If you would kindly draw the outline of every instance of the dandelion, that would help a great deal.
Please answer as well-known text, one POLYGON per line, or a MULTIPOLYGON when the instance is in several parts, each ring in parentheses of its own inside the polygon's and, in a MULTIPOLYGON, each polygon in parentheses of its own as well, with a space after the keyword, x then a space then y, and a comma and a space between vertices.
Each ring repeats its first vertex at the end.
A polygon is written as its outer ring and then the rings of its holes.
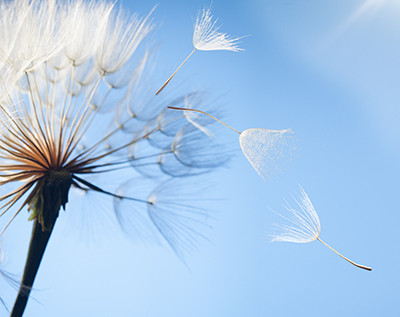
POLYGON ((116 219, 124 229, 130 228, 145 236, 148 232, 164 241, 181 257, 189 249, 193 248, 195 239, 202 236, 196 229, 207 217, 207 212, 199 207, 194 208, 180 199, 171 199, 183 191, 175 187, 190 187, 182 182, 182 178, 209 172, 227 159, 215 160, 212 151, 218 145, 183 116, 167 114, 163 109, 167 104, 182 106, 191 94, 172 100, 157 99, 149 92, 145 74, 149 73, 151 54, 140 45, 153 27, 149 15, 142 19, 137 16, 128 17, 115 9, 113 3, 77 0, 65 2, 51 0, 37 1, 19 0, 14 2, 0 1, 1 48, 0 57, 2 70, 0 80, 1 95, 0 102, 0 186, 6 193, 1 196, 0 217, 7 222, 0 232, 0 237, 20 212, 27 208, 34 227, 19 292, 12 311, 12 316, 22 316, 42 258, 61 209, 66 209, 68 201, 74 199, 71 189, 83 193, 95 193, 109 196, 113 200, 116 219), (107 180, 113 176, 121 180, 123 187, 113 188, 107 180), (144 186, 146 178, 155 180, 151 186, 144 186), (175 188, 175 195, 171 195, 170 188, 175 188))
MULTIPOLYGON (((193 125, 197 127, 201 126, 197 120, 189 115, 191 112, 195 112, 203 114, 222 124, 235 132, 239 134, 239 143, 242 151, 245 156, 259 175, 265 179, 272 171, 271 166, 276 164, 280 160, 285 157, 285 152, 288 146, 287 137, 293 132, 289 129, 279 130, 272 130, 260 128, 253 128, 247 129, 242 132, 239 131, 226 124, 210 114, 201 110, 188 108, 182 108, 171 106, 167 107, 170 109, 183 111, 191 119, 188 119, 193 125)), ((208 132, 204 127, 199 130, 208 132)))
POLYGON ((231 37, 225 33, 222 33, 218 31, 220 27, 216 26, 217 20, 213 20, 213 17, 211 13, 211 7, 205 8, 200 12, 199 10, 194 27, 193 40, 193 44, 194 48, 192 51, 169 78, 161 87, 156 93, 157 96, 168 84, 179 70, 193 54, 197 50, 207 51, 218 50, 224 50, 237 52, 242 50, 238 45, 238 41, 240 38, 231 37))
POLYGON ((338 252, 323 241, 320 237, 321 229, 320 220, 308 196, 301 187, 299 198, 295 200, 298 209, 288 206, 286 207, 290 214, 290 216, 286 217, 278 213, 278 215, 287 220, 291 225, 281 225, 282 233, 273 236, 272 241, 278 241, 298 243, 306 243, 318 240, 337 254, 344 259, 355 266, 367 270, 371 272, 372 268, 358 264, 352 261, 338 252))

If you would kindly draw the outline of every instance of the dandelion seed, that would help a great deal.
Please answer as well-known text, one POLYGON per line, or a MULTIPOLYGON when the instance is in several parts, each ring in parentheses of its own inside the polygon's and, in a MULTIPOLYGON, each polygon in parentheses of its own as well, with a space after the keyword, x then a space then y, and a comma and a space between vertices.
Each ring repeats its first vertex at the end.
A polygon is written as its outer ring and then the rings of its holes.
MULTIPOLYGON (((195 109, 183 108, 169 106, 168 109, 179 110, 186 112, 197 112, 206 115, 227 127, 240 135, 239 140, 240 146, 243 153, 256 171, 264 179, 270 174, 271 166, 280 160, 285 157, 285 151, 288 145, 287 136, 293 132, 289 129, 281 130, 272 130, 259 128, 255 129, 253 128, 245 130, 241 132, 231 127, 210 114, 200 110, 195 109)), ((201 125, 192 118, 191 118, 190 122, 197 127, 201 125)))
POLYGON ((157 96, 168 84, 179 70, 193 54, 197 50, 209 51, 214 50, 225 50, 237 52, 242 50, 238 45, 239 38, 235 38, 231 37, 225 33, 222 33, 218 31, 220 27, 216 26, 217 20, 213 20, 213 17, 211 13, 211 7, 205 8, 201 11, 199 11, 194 27, 193 40, 193 44, 194 48, 192 51, 169 78, 161 87, 156 93, 157 96))
MULTIPOLYGON (((161 244, 159 232, 164 240, 175 252, 182 259, 185 253, 196 248, 196 242, 199 237, 205 238, 200 232, 207 226, 206 222, 210 217, 208 212, 204 207, 204 200, 192 198, 199 193, 201 180, 197 177, 190 182, 186 179, 178 178, 171 179, 158 185, 155 189, 150 181, 142 185, 140 190, 133 186, 136 180, 132 180, 122 184, 117 193, 123 196, 129 196, 131 192, 135 192, 136 197, 139 196, 148 202, 147 210, 143 209, 137 202, 115 198, 114 202, 117 218, 124 230, 127 232, 133 231, 144 236, 147 241, 154 241, 161 244), (194 207, 193 203, 194 199, 196 203, 194 207)), ((206 190, 209 188, 203 188, 200 190, 206 190)))
MULTIPOLYGON (((22 316, 42 258, 61 209, 66 209, 68 201, 76 198, 70 189, 83 193, 95 193, 112 197, 117 220, 126 201, 147 212, 147 227, 138 225, 134 230, 150 231, 164 239, 174 252, 181 257, 185 249, 193 244, 196 236, 202 237, 191 225, 196 224, 197 214, 187 205, 159 199, 171 178, 196 175, 213 169, 224 161, 214 161, 206 135, 181 115, 165 117, 162 105, 169 104, 184 105, 189 94, 173 101, 159 99, 151 93, 145 96, 149 83, 143 80, 151 67, 148 52, 132 58, 152 28, 149 17, 142 19, 135 16, 131 19, 115 9, 113 3, 76 0, 65 2, 50 0, 36 1, 21 0, 16 2, 0 1, 0 32, 2 44, 0 55, 0 69, 8 71, 0 72, 0 185, 10 192, 0 196, 0 216, 7 222, 0 232, 1 236, 20 212, 26 208, 33 223, 32 236, 19 292, 11 314, 16 317, 22 316), (157 179, 157 184, 152 187, 152 198, 135 196, 145 177, 157 179), (114 176, 131 187, 125 194, 109 186, 109 177, 114 176), (137 67, 125 81, 127 65, 137 67), (133 177, 142 176, 141 181, 129 182, 133 177), (195 138, 203 146, 194 148, 195 138), (187 172, 178 174, 173 172, 183 169, 187 172), (172 157, 173 163, 166 166, 165 161, 171 162, 172 157), (100 176, 92 182, 93 175, 100 176)), ((133 209, 129 209, 133 217, 141 218, 133 209)), ((183 191, 176 189, 177 194, 183 191)))
POLYGON ((299 198, 295 200, 298 208, 293 208, 288 205, 286 208, 289 212, 289 217, 286 217, 278 213, 277 214, 288 221, 291 225, 284 225, 279 227, 283 230, 281 234, 274 235, 271 241, 278 241, 300 243, 306 243, 318 240, 337 254, 344 259, 355 266, 363 269, 371 271, 372 268, 355 263, 338 252, 323 241, 320 237, 321 227, 319 218, 308 196, 302 188, 300 188, 300 193, 299 198))

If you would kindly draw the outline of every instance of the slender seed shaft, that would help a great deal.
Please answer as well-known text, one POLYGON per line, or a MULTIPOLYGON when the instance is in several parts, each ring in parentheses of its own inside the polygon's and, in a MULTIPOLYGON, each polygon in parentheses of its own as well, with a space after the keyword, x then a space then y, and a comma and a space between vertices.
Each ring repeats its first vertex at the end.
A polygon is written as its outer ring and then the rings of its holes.
POLYGON ((341 257, 347 261, 355 266, 365 270, 372 271, 372 268, 367 266, 361 265, 354 262, 344 256, 330 246, 318 237, 317 239, 322 243, 333 251, 341 257))
POLYGON ((182 108, 170 106, 168 106, 168 109, 176 110, 189 111, 201 113, 206 115, 210 117, 220 123, 227 127, 235 132, 238 132, 236 133, 241 134, 241 132, 237 130, 226 124, 220 120, 208 113, 197 109, 182 108))
POLYGON ((157 96, 167 85, 172 79, 179 70, 186 62, 196 50, 196 47, 187 57, 176 70, 169 78, 161 87, 156 93, 157 96))

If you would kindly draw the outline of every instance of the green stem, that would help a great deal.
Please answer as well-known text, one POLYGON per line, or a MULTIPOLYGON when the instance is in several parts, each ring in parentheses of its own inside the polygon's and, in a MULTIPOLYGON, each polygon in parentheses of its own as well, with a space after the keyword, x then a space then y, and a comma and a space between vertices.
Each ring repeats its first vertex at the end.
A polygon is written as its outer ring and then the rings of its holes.
POLYGON ((46 248, 48 242, 51 235, 53 226, 52 226, 50 230, 43 231, 42 226, 36 218, 34 221, 32 233, 27 259, 25 266, 20 288, 13 309, 11 313, 11 317, 21 317, 23 314, 28 301, 31 290, 37 273, 46 248))

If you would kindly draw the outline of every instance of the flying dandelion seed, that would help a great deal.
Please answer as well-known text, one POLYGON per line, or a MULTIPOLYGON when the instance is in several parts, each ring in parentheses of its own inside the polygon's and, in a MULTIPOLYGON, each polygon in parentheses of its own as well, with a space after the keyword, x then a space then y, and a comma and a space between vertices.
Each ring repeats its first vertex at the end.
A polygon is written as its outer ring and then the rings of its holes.
POLYGON ((279 227, 283 230, 281 234, 274 235, 271 241, 277 241, 299 243, 306 243, 318 240, 345 260, 357 267, 370 271, 372 270, 372 268, 358 264, 352 261, 338 252, 323 241, 320 237, 321 229, 320 220, 308 196, 301 187, 299 198, 295 200, 298 208, 293 208, 289 206, 286 207, 290 214, 290 216, 286 217, 278 213, 277 214, 288 221, 291 225, 284 225, 279 227))
MULTIPOLYGON (((241 132, 231 127, 210 114, 201 110, 169 106, 168 108, 174 110, 180 110, 185 113, 196 112, 206 115, 227 127, 233 131, 239 134, 239 142, 242 152, 258 174, 265 180, 272 171, 271 166, 274 165, 285 157, 288 146, 288 136, 293 132, 289 129, 281 130, 273 130, 258 128, 247 129, 241 132)), ((199 122, 192 118, 189 121, 198 128, 200 126, 199 122)), ((204 127, 201 129, 200 130, 204 131, 204 127)))
POLYGON ((222 33, 218 31, 220 27, 216 26, 217 20, 213 20, 213 17, 211 13, 211 7, 205 8, 200 12, 199 10, 194 27, 193 40, 193 44, 194 48, 190 54, 186 58, 169 78, 161 87, 156 93, 157 96, 168 84, 179 70, 193 54, 197 50, 207 51, 218 50, 225 50, 237 52, 244 50, 238 47, 238 41, 242 38, 237 38, 231 37, 225 33, 222 33))
MULTIPOLYGON (((226 158, 216 159, 212 150, 218 145, 181 115, 167 115, 162 109, 169 104, 184 106, 189 94, 173 101, 157 99, 147 91, 149 86, 145 74, 149 74, 150 52, 140 52, 141 44, 152 29, 150 18, 128 17, 121 11, 116 11, 113 3, 76 0, 67 2, 18 0, 13 2, 0 1, 0 37, 3 41, 0 51, 0 60, 8 79, 7 88, 0 97, 1 132, 0 145, 0 186, 9 192, 0 197, 2 203, 0 217, 9 217, 0 235, 7 229, 17 215, 27 207, 33 224, 32 236, 19 292, 11 316, 22 316, 41 261, 61 208, 65 209, 73 188, 83 193, 94 192, 114 198, 115 215, 123 227, 128 223, 135 223, 134 230, 150 231, 162 238, 181 258, 186 250, 193 247, 195 239, 202 236, 196 229, 196 225, 206 220, 205 211, 177 199, 173 201, 164 197, 171 194, 167 189, 176 186, 189 186, 181 183, 181 178, 208 172, 224 162, 226 158), (152 178, 157 177, 157 183, 146 195, 136 196, 142 180, 128 181, 137 174, 152 178), (113 175, 127 178, 124 188, 108 188, 108 178, 113 175), (100 175, 95 182, 90 179, 92 175, 100 175), (108 175, 102 183, 101 175, 108 175)), ((176 188, 175 193, 183 192, 176 188)))

